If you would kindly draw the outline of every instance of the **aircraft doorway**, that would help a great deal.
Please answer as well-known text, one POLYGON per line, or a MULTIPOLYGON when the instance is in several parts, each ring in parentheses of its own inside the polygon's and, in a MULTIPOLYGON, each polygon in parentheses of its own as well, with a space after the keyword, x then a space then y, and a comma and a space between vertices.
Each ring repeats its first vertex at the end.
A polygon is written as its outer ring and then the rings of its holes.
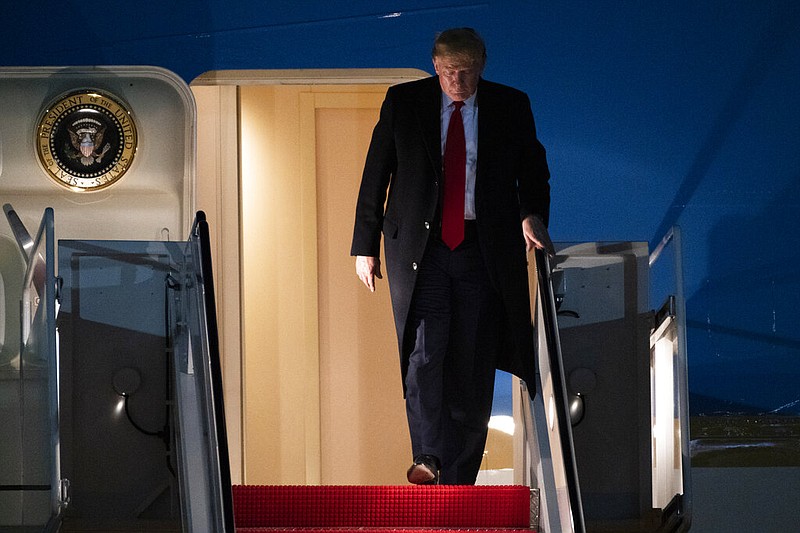
POLYGON ((360 290, 349 253, 354 205, 366 151, 385 91, 391 84, 427 76, 423 71, 394 69, 377 71, 273 71, 211 72, 191 83, 198 107, 198 154, 197 205, 208 213, 215 259, 229 437, 233 481, 252 484, 404 484, 409 448, 396 345, 387 285, 383 283, 374 295, 360 290))

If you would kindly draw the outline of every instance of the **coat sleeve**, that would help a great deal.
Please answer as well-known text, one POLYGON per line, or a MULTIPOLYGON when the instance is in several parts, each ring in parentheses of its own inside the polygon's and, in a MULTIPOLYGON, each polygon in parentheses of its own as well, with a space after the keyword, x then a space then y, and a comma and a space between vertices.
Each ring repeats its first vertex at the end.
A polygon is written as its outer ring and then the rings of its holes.
POLYGON ((361 255, 376 257, 380 256, 380 243, 384 212, 384 207, 390 182, 396 171, 397 159, 393 127, 393 104, 392 89, 390 88, 382 105, 378 122, 374 128, 363 171, 356 207, 351 256, 361 255))
POLYGON ((520 168, 518 170, 518 190, 520 206, 520 218, 523 219, 530 215, 538 215, 547 226, 549 222, 550 192, 549 178, 550 174, 545 149, 538 139, 533 115, 529 98, 524 93, 520 102, 519 111, 515 114, 519 121, 520 134, 518 138, 521 144, 520 168))

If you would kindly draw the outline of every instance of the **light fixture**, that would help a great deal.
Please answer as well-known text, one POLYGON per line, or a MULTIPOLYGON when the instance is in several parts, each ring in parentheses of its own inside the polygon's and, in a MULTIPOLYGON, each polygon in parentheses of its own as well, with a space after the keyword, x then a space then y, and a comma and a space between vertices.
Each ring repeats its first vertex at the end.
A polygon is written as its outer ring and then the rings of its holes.
POLYGON ((117 394, 123 397, 128 397, 137 391, 141 383, 141 375, 137 369, 130 367, 124 367, 115 372, 112 382, 113 388, 117 394))

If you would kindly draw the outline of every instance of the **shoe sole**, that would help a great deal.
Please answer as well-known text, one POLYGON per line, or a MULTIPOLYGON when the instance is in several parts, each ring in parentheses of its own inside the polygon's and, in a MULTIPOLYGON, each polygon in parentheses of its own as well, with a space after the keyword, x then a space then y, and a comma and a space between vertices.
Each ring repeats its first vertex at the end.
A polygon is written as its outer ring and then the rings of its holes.
POLYGON ((415 484, 427 484, 434 480, 436 476, 425 464, 416 464, 411 467, 407 473, 407 478, 410 483, 415 484))

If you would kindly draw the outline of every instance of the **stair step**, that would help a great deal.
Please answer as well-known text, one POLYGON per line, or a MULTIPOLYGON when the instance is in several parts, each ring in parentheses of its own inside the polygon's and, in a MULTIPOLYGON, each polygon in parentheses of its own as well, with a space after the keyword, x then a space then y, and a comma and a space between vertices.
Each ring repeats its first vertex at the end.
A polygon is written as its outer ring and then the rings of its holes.
POLYGON ((309 528, 313 531, 333 531, 337 533, 368 532, 391 533, 412 528, 415 533, 445 529, 463 529, 499 532, 509 530, 525 529, 530 532, 530 488, 523 486, 292 486, 235 485, 233 489, 234 512, 237 531, 251 531, 268 530, 294 531, 299 528, 309 528))
POLYGON ((280 528, 258 527, 236 527, 236 533, 536 533, 536 531, 526 528, 505 528, 501 529, 493 528, 470 528, 466 529, 446 528, 433 529, 429 528, 348 528, 280 528))

